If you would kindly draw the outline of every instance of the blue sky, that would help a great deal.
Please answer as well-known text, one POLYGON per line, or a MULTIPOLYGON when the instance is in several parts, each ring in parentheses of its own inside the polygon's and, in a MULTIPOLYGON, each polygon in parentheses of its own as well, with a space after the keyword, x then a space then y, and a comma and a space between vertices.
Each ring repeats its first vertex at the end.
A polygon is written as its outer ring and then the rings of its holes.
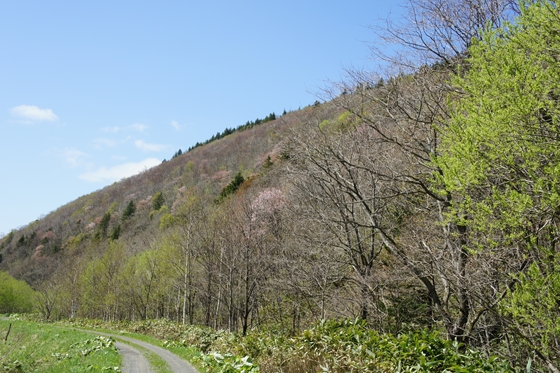
POLYGON ((373 66, 366 42, 374 42, 375 34, 367 27, 400 10, 397 4, 381 0, 362 1, 186 1, 33 1, 3 1, 0 5, 0 181, 0 234, 25 225, 75 199, 168 159, 179 149, 185 150, 198 141, 203 141, 227 127, 234 127, 275 112, 295 110, 315 102, 317 93, 331 81, 342 80, 345 68, 373 66))

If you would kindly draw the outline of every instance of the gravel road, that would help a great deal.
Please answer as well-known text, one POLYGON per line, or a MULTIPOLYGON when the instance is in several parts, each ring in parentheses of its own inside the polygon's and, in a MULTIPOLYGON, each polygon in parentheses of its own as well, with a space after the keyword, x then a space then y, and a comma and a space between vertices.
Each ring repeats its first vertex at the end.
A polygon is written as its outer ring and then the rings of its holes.
POLYGON ((140 352, 129 345, 121 342, 116 342, 115 345, 119 351, 122 356, 122 373, 151 373, 150 366, 149 362, 147 360, 140 352))
POLYGON ((144 366, 140 359, 147 360, 143 356, 137 356, 136 353, 142 355, 132 347, 123 343, 119 343, 118 340, 129 342, 144 348, 158 355, 164 360, 166 361, 173 373, 200 373, 187 362, 176 355, 162 348, 140 340, 120 335, 99 332, 88 330, 86 331, 89 332, 114 338, 118 344, 119 351, 123 356, 123 362, 122 373, 150 373, 149 364, 146 360, 147 368, 144 366), (124 344, 125 348, 121 349, 124 344))

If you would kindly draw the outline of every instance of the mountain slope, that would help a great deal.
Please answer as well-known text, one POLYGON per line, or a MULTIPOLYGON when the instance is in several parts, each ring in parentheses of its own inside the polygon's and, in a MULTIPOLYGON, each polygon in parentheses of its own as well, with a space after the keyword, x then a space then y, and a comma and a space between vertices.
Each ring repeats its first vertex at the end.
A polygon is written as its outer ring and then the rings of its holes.
POLYGON ((102 253, 107 245, 107 236, 116 235, 130 246, 136 246, 148 236, 154 237, 158 235, 160 218, 164 215, 176 214, 177 208, 194 195, 210 204, 239 171, 247 180, 261 172, 269 157, 272 162, 276 162, 287 135, 298 123, 302 123, 316 110, 312 106, 299 111, 288 113, 278 119, 235 132, 225 137, 194 149, 139 174, 122 180, 95 192, 80 197, 22 228, 11 232, 0 240, 1 269, 6 270, 16 277, 24 280, 36 287, 46 280, 69 257, 81 257, 85 249, 102 253), (152 198, 159 193, 163 198, 164 208, 153 212, 152 198), (131 202, 135 208, 134 214, 128 219, 123 219, 123 215, 131 202))

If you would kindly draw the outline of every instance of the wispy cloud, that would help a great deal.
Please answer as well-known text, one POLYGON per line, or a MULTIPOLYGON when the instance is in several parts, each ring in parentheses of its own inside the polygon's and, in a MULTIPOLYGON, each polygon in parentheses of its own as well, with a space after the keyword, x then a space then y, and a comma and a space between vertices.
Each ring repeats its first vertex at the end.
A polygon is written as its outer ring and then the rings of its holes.
POLYGON ((117 133, 122 130, 122 128, 117 126, 112 126, 114 127, 104 127, 100 130, 104 131, 102 132, 117 133))
POLYGON ((171 124, 174 129, 178 131, 182 130, 181 129, 181 125, 176 121, 174 120, 170 122, 172 123, 171 124))
POLYGON ((89 156, 85 153, 75 149, 67 149, 63 151, 62 151, 60 155, 65 159, 65 161, 74 167, 76 167, 82 164, 83 160, 89 156))
POLYGON ((147 125, 139 123, 135 123, 131 125, 128 127, 139 132, 144 132, 148 127, 147 125))
POLYGON ((10 111, 11 115, 18 118, 22 119, 28 122, 53 121, 58 121, 58 116, 50 109, 43 109, 33 105, 21 105, 11 108, 10 111))
POLYGON ((161 163, 161 161, 155 158, 148 158, 139 162, 131 162, 118 165, 111 167, 102 167, 94 171, 84 173, 79 176, 80 179, 90 182, 111 182, 118 181, 124 178, 128 177, 155 166, 161 163))
POLYGON ((164 150, 167 148, 167 145, 157 144, 151 144, 147 143, 142 140, 136 140, 135 142, 135 146, 140 149, 147 152, 156 152, 164 150))
POLYGON ((101 129, 103 132, 116 133, 127 130, 132 130, 140 132, 143 132, 149 128, 147 125, 140 123, 134 123, 128 126, 120 126, 104 127, 101 129))

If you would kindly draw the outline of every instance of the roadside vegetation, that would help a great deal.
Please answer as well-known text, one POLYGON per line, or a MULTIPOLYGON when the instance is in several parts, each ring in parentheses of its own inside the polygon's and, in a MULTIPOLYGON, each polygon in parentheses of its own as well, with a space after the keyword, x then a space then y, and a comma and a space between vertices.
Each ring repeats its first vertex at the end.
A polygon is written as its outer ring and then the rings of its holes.
POLYGON ((86 372, 120 372, 121 359, 112 339, 98 336, 60 326, 21 320, 16 316, 6 320, 0 320, 0 334, 2 338, 0 342, 0 372, 13 373, 24 373, 39 372, 48 373, 71 372, 79 373, 86 372))
POLYGON ((162 319, 133 322, 127 321, 112 323, 86 319, 62 322, 64 325, 103 331, 113 330, 121 334, 144 340, 161 346, 191 362, 202 372, 214 373, 239 372, 249 373, 258 372, 298 373, 303 372, 435 372, 519 372, 523 370, 512 368, 508 362, 495 356, 489 357, 467 346, 448 340, 437 331, 418 330, 400 334, 396 336, 375 332, 362 320, 324 321, 291 337, 270 330, 252 331, 245 336, 230 332, 190 325, 183 325, 162 319))

